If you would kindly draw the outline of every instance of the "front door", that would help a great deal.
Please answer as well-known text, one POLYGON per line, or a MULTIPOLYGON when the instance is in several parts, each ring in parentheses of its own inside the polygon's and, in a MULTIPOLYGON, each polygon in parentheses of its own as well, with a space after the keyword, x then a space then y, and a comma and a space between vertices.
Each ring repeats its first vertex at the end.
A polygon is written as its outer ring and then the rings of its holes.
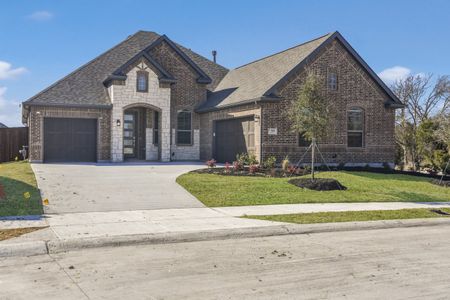
POLYGON ((134 112, 124 112, 123 137, 123 152, 125 158, 136 158, 137 154, 137 143, 136 139, 137 131, 137 112, 133 111, 134 112))

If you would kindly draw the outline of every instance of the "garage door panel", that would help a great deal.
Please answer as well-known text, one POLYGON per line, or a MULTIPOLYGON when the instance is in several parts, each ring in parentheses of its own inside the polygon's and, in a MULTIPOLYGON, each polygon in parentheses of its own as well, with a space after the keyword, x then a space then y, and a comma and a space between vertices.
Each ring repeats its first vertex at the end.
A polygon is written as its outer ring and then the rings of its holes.
POLYGON ((246 152, 253 153, 254 151, 254 117, 247 117, 245 118, 240 118, 218 121, 216 122, 215 137, 215 151, 214 155, 216 160, 219 162, 231 162, 235 160, 237 154, 246 152))
POLYGON ((44 160, 47 162, 96 162, 97 128, 97 120, 95 119, 52 118, 46 118, 44 121, 44 160))

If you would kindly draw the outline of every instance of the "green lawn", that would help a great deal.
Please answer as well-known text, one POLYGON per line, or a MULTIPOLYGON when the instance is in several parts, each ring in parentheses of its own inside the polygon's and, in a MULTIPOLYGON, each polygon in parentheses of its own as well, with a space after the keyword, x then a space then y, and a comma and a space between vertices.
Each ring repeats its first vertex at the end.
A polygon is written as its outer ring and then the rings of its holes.
POLYGON ((348 189, 344 191, 315 191, 299 188, 288 183, 289 178, 278 178, 258 177, 187 173, 177 178, 177 182, 206 205, 211 207, 253 205, 309 203, 344 202, 383 202, 408 201, 421 202, 450 201, 450 188, 441 187, 430 183, 429 179, 406 175, 372 173, 368 172, 343 172, 321 172, 317 177, 335 178, 348 189))
MULTIPOLYGON (((283 222, 303 224, 320 223, 345 222, 360 221, 388 220, 428 218, 441 218, 443 217, 448 218, 449 216, 442 215, 427 209, 403 209, 401 210, 386 210, 364 211, 331 212, 310 213, 300 214, 275 215, 255 216, 244 216, 247 218, 283 222)), ((439 209, 450 214, 450 209, 446 208, 439 209)))
POLYGON ((0 182, 6 195, 6 198, 0 198, 0 216, 36 215, 41 214, 43 212, 41 199, 34 175, 29 163, 20 161, 20 162, 0 163, 0 182), (23 194, 28 192, 30 197, 27 199, 23 194))

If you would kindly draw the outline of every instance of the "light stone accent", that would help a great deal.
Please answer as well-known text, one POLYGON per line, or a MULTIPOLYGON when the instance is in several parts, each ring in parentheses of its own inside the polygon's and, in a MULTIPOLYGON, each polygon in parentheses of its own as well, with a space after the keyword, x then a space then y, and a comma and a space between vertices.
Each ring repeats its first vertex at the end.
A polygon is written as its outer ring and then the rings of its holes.
POLYGON ((148 83, 148 92, 136 92, 136 72, 142 69, 136 66, 127 73, 127 78, 124 85, 117 84, 113 85, 108 89, 111 99, 113 105, 111 122, 112 126, 111 149, 111 158, 113 162, 123 162, 123 119, 124 107, 141 106, 145 106, 156 109, 160 111, 161 126, 160 131, 160 149, 161 153, 160 157, 161 161, 170 161, 170 86, 165 87, 161 87, 157 75, 149 66, 144 63, 139 63, 140 66, 144 65, 146 67, 145 71, 149 72, 148 83), (121 126, 116 125, 117 120, 121 120, 121 126))
POLYGON ((158 160, 158 146, 153 144, 153 128, 146 128, 146 160, 158 160))
POLYGON ((193 130, 193 143, 192 145, 184 146, 180 146, 176 145, 176 130, 172 128, 172 152, 174 155, 172 156, 172 160, 199 160, 200 158, 200 130, 196 129, 193 130))

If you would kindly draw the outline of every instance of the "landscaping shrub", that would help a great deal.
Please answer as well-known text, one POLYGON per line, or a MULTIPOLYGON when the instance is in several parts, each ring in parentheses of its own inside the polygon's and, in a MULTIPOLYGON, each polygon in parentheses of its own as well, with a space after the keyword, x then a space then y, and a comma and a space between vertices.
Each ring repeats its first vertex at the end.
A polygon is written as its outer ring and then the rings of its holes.
POLYGON ((231 171, 231 166, 229 162, 226 162, 225 165, 225 171, 226 173, 230 173, 231 171))
POLYGON ((244 166, 241 162, 237 161, 234 161, 233 164, 233 170, 236 172, 242 170, 243 170, 244 166))
POLYGON ((260 162, 256 159, 256 155, 254 154, 249 154, 248 157, 247 164, 250 165, 258 165, 259 163, 260 162))
POLYGON ((298 169, 297 167, 293 165, 289 165, 287 169, 287 172, 290 174, 297 174, 297 169, 298 169))
POLYGON ((286 156, 282 161, 281 166, 282 164, 282 170, 286 172, 288 171, 288 166, 289 168, 290 162, 288 156, 286 156))
POLYGON ((274 156, 269 156, 263 163, 263 168, 271 170, 271 169, 275 168, 276 162, 276 157, 274 156))
POLYGON ((253 164, 249 166, 249 172, 250 174, 254 174, 259 171, 260 167, 259 169, 259 165, 253 164))
POLYGON ((216 167, 216 161, 215 159, 211 159, 207 161, 206 164, 208 168, 212 168, 216 167))
POLYGON ((237 161, 243 166, 247 166, 260 163, 257 161, 255 154, 241 153, 236 155, 236 161, 237 161))

